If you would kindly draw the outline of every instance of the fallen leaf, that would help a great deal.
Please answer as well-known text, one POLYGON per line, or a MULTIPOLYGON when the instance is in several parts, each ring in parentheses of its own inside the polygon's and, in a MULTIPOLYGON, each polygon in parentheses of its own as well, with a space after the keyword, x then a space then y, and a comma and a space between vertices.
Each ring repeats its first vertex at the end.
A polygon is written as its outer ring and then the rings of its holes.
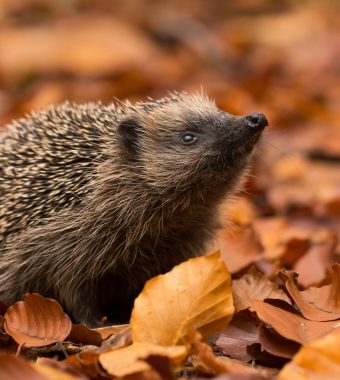
POLYGON ((152 370, 152 367, 147 363, 146 359, 154 355, 168 357, 174 363, 181 363, 187 356, 189 351, 187 346, 160 346, 149 343, 134 343, 132 345, 103 353, 99 355, 99 361, 103 368, 111 375, 120 377, 152 370))
POLYGON ((132 339, 134 343, 151 343, 171 346, 187 342, 187 332, 192 329, 199 330, 205 339, 226 326, 231 319, 234 311, 231 288, 231 279, 227 269, 218 252, 211 255, 191 259, 175 267, 168 273, 154 277, 146 283, 143 290, 135 301, 130 322, 131 326, 132 339))
POLYGON ((85 351, 74 355, 69 356, 64 362, 72 365, 91 378, 97 379, 95 378, 99 377, 100 378, 102 374, 104 378, 106 374, 103 370, 99 364, 98 360, 99 354, 95 352, 91 351, 85 351))
POLYGON ((321 322, 308 320, 298 315, 261 301, 254 301, 252 305, 251 310, 256 312, 259 319, 270 325, 281 335, 286 338, 302 344, 308 343, 325 335, 330 332, 338 330, 340 331, 340 325, 338 321, 333 321, 321 322))
POLYGON ((292 361, 287 364, 281 371, 278 376, 279 380, 338 380, 340 377, 340 332, 337 331, 329 334, 302 347, 294 357, 292 361))
POLYGON ((20 357, 16 357, 13 355, 0 354, 0 379, 3 380, 46 380, 48 379, 33 368, 27 361, 20 357))
POLYGON ((310 287, 305 290, 300 292, 303 299, 310 304, 315 305, 321 309, 326 311, 330 313, 340 313, 340 264, 337 264, 332 267, 332 280, 331 284, 320 287, 310 287))
POLYGON ((122 335, 126 334, 130 332, 130 325, 128 324, 125 324, 121 325, 115 325, 102 327, 91 329, 94 331, 95 331, 101 335, 102 340, 106 340, 108 338, 112 335, 116 335, 118 334, 122 335))
POLYGON ((263 323, 259 326, 258 335, 258 339, 263 349, 272 355, 284 358, 291 359, 295 354, 298 350, 300 346, 299 344, 291 340, 286 339, 280 335, 272 328, 268 327, 263 323))
POLYGON ((250 307, 254 300, 263 300, 267 298, 280 299, 285 301, 291 303, 290 299, 283 291, 279 289, 277 285, 267 279, 263 274, 258 271, 253 267, 251 267, 246 274, 239 279, 233 281, 233 286, 232 284, 234 303, 236 313, 237 312, 250 307))
MULTIPOLYGON (((297 286, 296 282, 298 275, 292 272, 282 271, 279 274, 279 275, 287 290, 299 308, 304 317, 310 320, 315 321, 330 321, 340 319, 340 312, 332 312, 324 310, 320 305, 315 302, 311 303, 304 299, 303 294, 299 290, 297 286)), ((327 293, 323 292, 322 294, 326 299, 326 307, 331 308, 338 305, 338 309, 340 306, 340 279, 338 279, 338 276, 335 276, 334 286, 327 286, 326 291, 327 293)), ((339 266, 339 275, 340 273, 340 264, 339 266)), ((334 309, 336 310, 336 306, 334 309)), ((338 274, 337 272, 334 273, 338 274)))
POLYGON ((64 313, 59 303, 53 299, 45 298, 36 293, 24 294, 24 301, 19 301, 9 307, 5 315, 5 332, 9 335, 19 344, 23 344, 27 347, 39 347, 62 341, 69 335, 72 325, 70 318, 64 313))
POLYGON ((259 379, 266 379, 270 378, 263 375, 263 377, 260 370, 252 366, 246 364, 240 361, 226 357, 217 357, 214 355, 211 347, 205 343, 201 342, 195 342, 193 348, 196 356, 192 356, 193 365, 201 370, 210 374, 222 375, 227 374, 233 374, 239 376, 243 375, 245 380, 250 376, 250 379, 253 379, 252 375, 255 376, 259 376, 259 379))
POLYGON ((42 364, 32 364, 33 368, 39 373, 44 376, 44 379, 49 380, 88 380, 88 377, 85 376, 78 373, 77 375, 72 374, 66 371, 66 365, 64 368, 61 364, 59 367, 56 364, 54 367, 50 365, 42 364), (63 369, 62 370, 58 368, 63 368, 63 369))
POLYGON ((226 328, 220 333, 218 338, 215 343, 217 347, 221 348, 224 354, 236 359, 242 360, 244 362, 250 361, 253 357, 249 353, 247 349, 250 346, 254 344, 259 344, 258 329, 259 331, 259 323, 256 317, 248 310, 244 310, 235 314, 232 320, 226 328))
POLYGON ((337 245, 337 237, 330 232, 325 232, 325 235, 322 241, 316 243, 311 246, 307 253, 298 260, 293 267, 294 272, 299 273, 299 281, 303 286, 307 287, 311 285, 316 284, 322 281, 326 275, 328 269, 336 260, 335 253, 337 245))
POLYGON ((58 373, 60 377, 60 372, 74 376, 78 380, 88 380, 89 378, 74 365, 65 361, 58 361, 50 358, 42 357, 38 357, 33 367, 39 372, 49 378, 53 378, 54 373, 56 374, 55 380, 58 380, 58 373), (52 372, 54 368, 57 372, 52 372), (49 369, 52 368, 52 370, 49 369))
POLYGON ((238 226, 234 228, 225 228, 218 233, 217 241, 214 246, 215 249, 220 250, 222 257, 228 268, 231 273, 237 272, 246 267, 263 256, 263 248, 259 240, 259 238, 252 225, 244 225, 242 226, 238 226))
POLYGON ((73 324, 72 327, 71 331, 67 339, 74 343, 80 343, 89 345, 93 345, 100 346, 103 340, 101 334, 93 329, 91 329, 85 325, 83 324, 73 324))

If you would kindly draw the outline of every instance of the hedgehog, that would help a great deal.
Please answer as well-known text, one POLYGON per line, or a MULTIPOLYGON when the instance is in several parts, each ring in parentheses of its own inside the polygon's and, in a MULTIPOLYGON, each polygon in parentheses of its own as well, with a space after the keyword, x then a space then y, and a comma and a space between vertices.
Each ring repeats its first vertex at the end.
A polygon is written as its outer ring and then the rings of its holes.
POLYGON ((106 105, 95 103, 79 105, 66 102, 31 114, 8 125, 0 135, 0 299, 8 305, 16 301, 26 292, 35 292, 58 300, 74 321, 97 327, 104 314, 110 321, 119 322, 128 320, 134 300, 149 278, 168 271, 174 266, 190 258, 204 254, 221 223, 219 216, 220 205, 234 194, 244 180, 254 148, 268 122, 263 114, 255 113, 245 116, 235 116, 218 109, 214 102, 202 94, 172 93, 167 98, 136 103, 125 102, 106 105))

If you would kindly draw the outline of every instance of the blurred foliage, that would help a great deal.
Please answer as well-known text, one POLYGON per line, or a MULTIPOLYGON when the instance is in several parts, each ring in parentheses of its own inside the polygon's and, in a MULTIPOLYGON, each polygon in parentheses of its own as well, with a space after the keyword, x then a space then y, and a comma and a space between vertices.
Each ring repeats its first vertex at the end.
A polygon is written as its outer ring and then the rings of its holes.
POLYGON ((239 114, 262 110, 268 115, 272 126, 279 127, 321 123, 323 128, 339 127, 340 86, 336 86, 340 68, 340 22, 337 16, 340 6, 339 1, 243 0, 237 2, 193 0, 182 1, 130 0, 121 1, 115 0, 2 0, 0 4, 0 125, 30 110, 68 99, 80 102, 101 100, 109 103, 114 97, 135 99, 147 96, 162 96, 170 89, 198 90, 202 87, 225 110, 239 114))

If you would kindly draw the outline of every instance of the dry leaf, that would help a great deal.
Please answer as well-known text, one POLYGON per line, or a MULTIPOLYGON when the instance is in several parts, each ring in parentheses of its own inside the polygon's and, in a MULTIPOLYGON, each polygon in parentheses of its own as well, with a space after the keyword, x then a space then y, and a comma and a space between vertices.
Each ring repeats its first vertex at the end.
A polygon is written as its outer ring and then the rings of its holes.
POLYGON ((0 379, 3 380, 47 380, 47 378, 34 369, 27 361, 20 357, 16 357, 12 355, 8 355, 0 354, 0 379))
POLYGON ((239 279, 233 281, 232 290, 233 288, 233 296, 234 300, 235 312, 237 312, 250 307, 254 300, 263 300, 267 298, 280 299, 289 303, 291 303, 289 298, 283 291, 279 289, 277 285, 267 279, 263 274, 258 271, 253 267, 251 267, 246 274, 239 279))
POLYGON ((310 304, 315 305, 321 309, 326 311, 330 313, 335 313, 340 314, 340 264, 337 264, 332 267, 332 281, 330 285, 325 285, 321 287, 311 287, 305 290, 300 292, 303 299, 310 304))
MULTIPOLYGON (((194 344, 194 351, 197 357, 193 357, 193 365, 197 367, 205 372, 219 375, 226 374, 234 374, 239 376, 243 375, 246 377, 240 377, 240 379, 244 378, 245 380, 248 378, 253 379, 252 375, 258 376, 262 380, 263 378, 259 370, 255 368, 240 361, 226 357, 217 357, 214 355, 211 347, 205 343, 196 341, 194 344)), ((263 377, 268 379, 266 376, 263 377)))
POLYGON ((137 343, 146 342, 164 345, 170 345, 181 344, 187 341, 187 334, 190 329, 198 329, 202 334, 206 338, 225 327, 232 317, 234 310, 232 298, 230 275, 218 252, 212 255, 191 259, 175 267, 167 274, 154 277, 146 283, 142 292, 135 301, 130 322, 133 342, 137 343))
POLYGON ((228 268, 231 273, 237 272, 246 267, 263 256, 262 254, 263 248, 260 242, 257 234, 251 225, 244 225, 233 228, 225 228, 218 233, 218 238, 214 246, 214 248, 221 251, 221 255, 228 268))
POLYGON ((331 265, 335 263, 336 259, 335 255, 337 244, 337 240, 336 236, 329 231, 325 233, 325 237, 322 241, 312 245, 308 252, 297 261, 293 267, 294 272, 299 273, 299 281, 302 285, 306 287, 311 285, 316 284, 323 280, 326 275, 327 270, 331 265))
MULTIPOLYGON (((279 275, 285 286, 290 295, 293 299, 299 308, 304 317, 310 320, 315 321, 330 321, 340 319, 340 311, 339 313, 327 311, 322 309, 321 305, 315 303, 315 297, 313 303, 310 303, 304 299, 303 294, 299 290, 297 286, 296 282, 298 275, 294 273, 285 271, 281 271, 279 275)), ((324 300, 328 301, 328 308, 331 308, 331 304, 340 306, 340 280, 338 281, 334 281, 334 286, 327 286, 326 292, 329 294, 323 292, 322 296, 327 296, 324 300)))
POLYGON ((173 363, 181 363, 187 356, 189 351, 187 346, 160 346, 149 343, 135 343, 133 345, 103 353, 99 355, 99 361, 103 368, 111 375, 120 377, 152 370, 152 366, 147 363, 146 359, 153 355, 169 357, 173 363))
POLYGON ((121 325, 115 325, 102 327, 91 329, 95 331, 101 335, 102 340, 106 340, 108 338, 112 335, 118 335, 116 334, 124 335, 129 333, 130 331, 130 325, 128 324, 125 324, 121 325))
POLYGON ((45 298, 36 293, 24 295, 24 301, 20 301, 9 307, 5 315, 5 327, 6 333, 12 337, 18 344, 23 344, 27 347, 39 347, 62 341, 69 335, 72 325, 70 319, 63 311, 59 303, 53 299, 45 298))
POLYGON ((258 219, 254 221, 253 225, 260 238, 260 240, 264 247, 265 257, 272 260, 282 258, 286 264, 292 265, 295 261, 306 253, 310 246, 310 238, 309 231, 304 228, 289 223, 286 219, 279 217, 274 218, 258 219))
POLYGON ((88 378, 84 376, 74 375, 69 373, 64 370, 59 370, 56 365, 56 367, 55 368, 49 365, 41 364, 32 364, 33 368, 39 373, 44 376, 44 379, 49 380, 87 380, 88 378))
POLYGON ((282 309, 261 301, 254 301, 252 305, 251 310, 256 312, 259 319, 266 323, 271 325, 279 334, 286 338, 302 344, 306 344, 327 334, 338 329, 340 332, 340 327, 339 322, 335 321, 321 322, 308 320, 296 314, 294 314, 282 309))
POLYGON ((325 336, 302 347, 294 357, 292 361, 287 364, 282 370, 279 375, 279 380, 338 380, 340 377, 340 332, 334 332, 325 336))
MULTIPOLYGON (((74 377, 78 380, 89 380, 89 377, 84 374, 79 368, 73 364, 69 363, 65 361, 60 361, 49 358, 43 357, 38 357, 35 363, 34 368, 47 377, 53 379, 53 375, 54 373, 57 377, 60 372, 70 375, 74 377), (48 369, 42 368, 45 367, 52 368, 52 372, 48 369), (57 370, 57 372, 53 372, 53 369, 57 370)), ((62 376, 61 379, 65 379, 62 376)), ((58 380, 58 377, 55 378, 58 380)))
POLYGON ((104 372, 100 366, 98 360, 99 355, 95 352, 91 351, 86 351, 73 355, 69 356, 64 362, 70 364, 74 366, 82 372, 89 376, 91 378, 95 378, 99 377, 104 372))
POLYGON ((272 328, 268 327, 262 323, 259 328, 258 335, 259 342, 261 343, 263 349, 272 355, 284 358, 291 359, 299 349, 300 345, 294 341, 290 340, 284 338, 280 335, 272 328))
POLYGON ((103 340, 101 334, 93 329, 91 329, 85 325, 83 324, 73 324, 72 327, 71 331, 67 339, 74 343, 80 343, 88 345, 93 345, 100 346, 103 340))
POLYGON ((259 344, 258 329, 259 331, 259 323, 252 313, 248 310, 244 310, 235 314, 232 320, 229 324, 220 334, 215 344, 220 348, 221 348, 224 354, 236 359, 242 360, 244 362, 250 361, 253 357, 249 353, 247 349, 250 346, 254 344, 259 344))

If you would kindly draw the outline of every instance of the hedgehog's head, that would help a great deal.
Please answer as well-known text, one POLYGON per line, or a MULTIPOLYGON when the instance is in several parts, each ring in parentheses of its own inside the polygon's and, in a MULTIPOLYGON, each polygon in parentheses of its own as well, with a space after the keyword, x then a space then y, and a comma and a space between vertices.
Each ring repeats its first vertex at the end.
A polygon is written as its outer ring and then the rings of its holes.
POLYGON ((142 103, 135 106, 128 106, 117 130, 121 148, 125 158, 131 161, 135 173, 149 186, 150 191, 154 190, 160 193, 167 191, 179 191, 200 186, 222 186, 226 188, 235 186, 248 163, 250 155, 264 128, 269 123, 263 114, 256 113, 246 116, 234 116, 220 110, 207 98, 197 94, 191 95, 180 94, 168 99, 147 103, 142 103))

